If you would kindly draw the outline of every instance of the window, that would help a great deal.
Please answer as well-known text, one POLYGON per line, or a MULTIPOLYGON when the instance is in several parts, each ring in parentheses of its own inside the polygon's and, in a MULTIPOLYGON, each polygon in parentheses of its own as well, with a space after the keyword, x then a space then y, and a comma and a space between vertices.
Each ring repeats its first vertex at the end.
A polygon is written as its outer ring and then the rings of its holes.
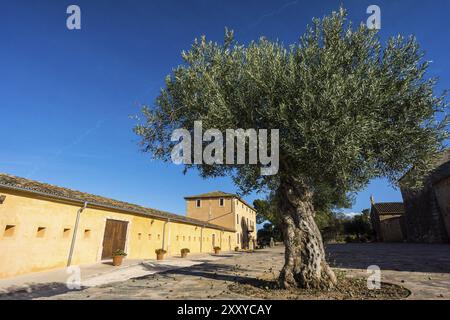
POLYGON ((148 240, 151 240, 151 234, 148 234, 148 240))
POLYGON ((158 241, 160 238, 160 234, 157 235, 158 241))
POLYGON ((70 235, 70 228, 64 228, 63 231, 63 238, 68 238, 70 235))
POLYGON ((191 236, 189 236, 188 239, 188 241, 191 241, 191 236))
POLYGON ((15 225, 6 225, 3 236, 6 237, 12 237, 14 235, 15 231, 15 225))
POLYGON ((183 241, 185 241, 185 236, 183 236, 183 241))
POLYGON ((222 208, 224 205, 224 200, 225 199, 221 198, 219 200, 219 204, 222 208))
POLYGON ((84 232, 84 237, 85 239, 89 239, 91 235, 91 230, 89 229, 85 229, 84 232))
POLYGON ((237 222, 235 223, 239 224, 239 215, 237 215, 237 222))
POLYGON ((143 233, 138 233, 138 240, 141 240, 142 234, 143 233))
POLYGON ((179 236, 177 235, 176 237, 176 241, 179 241, 179 236))
POLYGON ((201 201, 202 200, 198 199, 196 201, 196 207, 199 208, 201 207, 201 201))
POLYGON ((38 227, 36 235, 39 238, 43 238, 45 236, 46 228, 44 227, 38 227))

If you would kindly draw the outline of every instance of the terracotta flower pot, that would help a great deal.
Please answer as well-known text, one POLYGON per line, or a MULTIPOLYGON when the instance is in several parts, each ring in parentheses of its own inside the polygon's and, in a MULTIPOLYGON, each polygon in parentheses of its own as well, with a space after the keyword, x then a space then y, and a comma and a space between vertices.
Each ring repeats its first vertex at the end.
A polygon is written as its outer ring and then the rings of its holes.
POLYGON ((124 257, 122 256, 113 256, 113 265, 116 266, 120 266, 122 264, 123 260, 124 257))
POLYGON ((157 256, 157 260, 163 260, 164 258, 164 253, 158 253, 157 256))
POLYGON ((186 252, 182 252, 181 254, 181 258, 186 258, 187 257, 187 253, 186 252))
POLYGON ((215 254, 219 254, 220 253, 220 249, 214 249, 215 254))

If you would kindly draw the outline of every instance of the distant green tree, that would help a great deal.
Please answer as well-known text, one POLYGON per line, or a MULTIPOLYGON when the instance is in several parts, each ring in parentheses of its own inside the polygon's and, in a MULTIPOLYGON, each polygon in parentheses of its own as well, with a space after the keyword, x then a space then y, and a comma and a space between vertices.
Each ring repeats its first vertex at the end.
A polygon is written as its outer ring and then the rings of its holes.
POLYGON ((275 241, 282 241, 282 234, 281 229, 277 226, 271 223, 265 223, 262 228, 258 230, 257 236, 258 238, 258 242, 262 243, 267 245, 270 241, 272 239, 275 241))
POLYGON ((258 199, 253 202, 253 205, 257 213, 257 223, 260 224, 268 221, 268 222, 279 227, 281 226, 280 214, 279 216, 278 211, 277 205, 274 200, 273 194, 268 196, 265 200, 258 199))
POLYGON ((336 277, 326 261, 321 234, 315 222, 314 195, 324 188, 341 197, 364 188, 372 178, 386 177, 393 183, 414 165, 414 175, 411 179, 411 185, 418 183, 431 168, 433 158, 441 149, 447 134, 448 117, 440 120, 437 116, 448 109, 444 96, 435 96, 433 91, 437 80, 426 78, 428 63, 423 61, 423 54, 414 38, 394 37, 382 46, 376 32, 363 25, 356 28, 346 21, 346 11, 342 9, 322 19, 314 19, 298 42, 286 47, 281 43, 263 38, 245 45, 235 42, 232 32, 227 31, 223 44, 206 41, 205 37, 195 41, 189 51, 182 53, 183 62, 166 79, 166 84, 153 107, 143 106, 144 121, 135 126, 135 131, 142 139, 142 148, 156 158, 171 161, 171 152, 176 142, 170 140, 173 129, 182 128, 193 131, 194 121, 201 120, 204 128, 215 128, 223 132, 229 128, 280 129, 280 159, 278 175, 262 176, 260 164, 230 165, 187 164, 186 169, 196 167, 202 177, 231 176, 243 193, 254 191, 272 191, 275 196, 285 247, 285 263, 278 279, 282 287, 329 288, 335 285, 336 277))
POLYGON ((349 220, 345 222, 344 227, 344 231, 346 234, 355 235, 358 240, 362 240, 363 237, 366 240, 372 238, 373 234, 373 230, 371 225, 370 218, 368 211, 365 211, 360 214, 353 217, 349 220))

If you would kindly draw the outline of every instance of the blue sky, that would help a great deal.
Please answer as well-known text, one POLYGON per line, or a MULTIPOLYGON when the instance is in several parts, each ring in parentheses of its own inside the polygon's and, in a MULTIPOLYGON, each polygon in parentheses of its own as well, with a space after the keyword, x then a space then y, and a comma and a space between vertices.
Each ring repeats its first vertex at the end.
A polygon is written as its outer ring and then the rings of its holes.
MULTIPOLYGON (((152 102, 163 84, 164 77, 179 63, 181 50, 189 48, 194 38, 204 34, 211 40, 222 41, 225 26, 235 30, 236 40, 245 43, 263 35, 271 39, 278 39, 287 44, 296 41, 313 17, 321 17, 338 8, 341 3, 349 10, 349 19, 356 23, 365 22, 368 16, 365 9, 373 3, 381 7, 381 35, 383 39, 399 33, 404 35, 415 34, 431 61, 430 76, 440 76, 438 92, 450 87, 450 19, 450 0, 412 1, 408 0, 370 1, 260 1, 229 0, 225 1, 155 1, 96 0, 82 1, 1 1, 0 12, 0 138, 0 172, 16 175, 182 214, 186 211, 183 196, 215 190, 235 192, 236 188, 228 178, 202 180, 194 171, 183 176, 181 166, 153 161, 147 155, 139 152, 137 144, 138 140, 131 130, 135 122, 128 116, 139 114, 140 104, 152 102), (79 5, 82 13, 81 30, 71 31, 66 28, 66 7, 71 4, 79 5)), ((396 201, 401 199, 399 191, 391 188, 385 180, 375 180, 364 190, 359 193, 353 208, 344 211, 355 212, 368 207, 370 193, 379 201, 396 201)), ((252 202, 259 195, 252 195, 246 198, 252 202)))

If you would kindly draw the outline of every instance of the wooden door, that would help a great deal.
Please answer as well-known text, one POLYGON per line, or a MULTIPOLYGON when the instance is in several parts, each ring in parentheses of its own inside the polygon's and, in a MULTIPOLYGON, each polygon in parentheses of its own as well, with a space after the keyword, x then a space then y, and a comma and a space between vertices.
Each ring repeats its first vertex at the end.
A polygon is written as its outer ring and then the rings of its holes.
POLYGON ((108 219, 106 221, 103 243, 102 260, 112 258, 112 253, 119 249, 125 250, 125 247, 127 231, 128 222, 108 219))

